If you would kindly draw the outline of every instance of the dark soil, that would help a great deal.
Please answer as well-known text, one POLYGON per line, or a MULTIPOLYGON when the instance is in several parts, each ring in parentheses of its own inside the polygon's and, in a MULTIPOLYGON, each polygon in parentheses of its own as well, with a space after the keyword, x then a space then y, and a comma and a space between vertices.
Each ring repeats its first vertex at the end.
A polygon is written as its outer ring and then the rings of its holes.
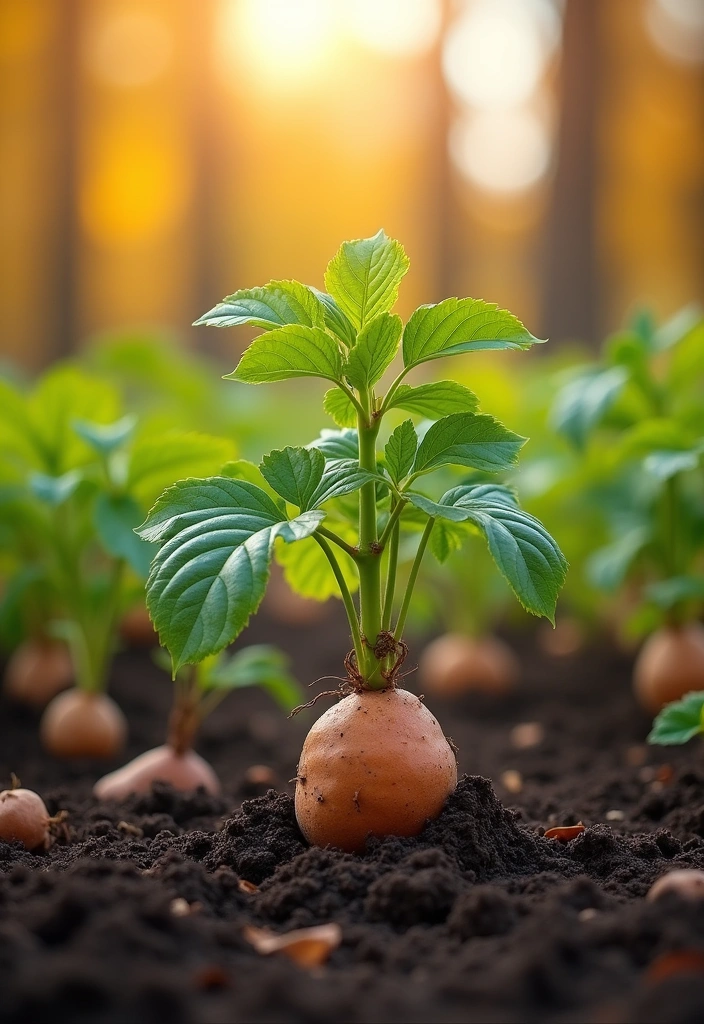
MULTIPOLYGON (((92 781, 111 766, 57 763, 39 752, 34 715, 0 703, 0 782, 12 771, 42 793, 51 812, 68 811, 67 829, 47 854, 34 855, 0 842, 0 1022, 170 1022, 485 1021, 494 1022, 698 1022, 704 1019, 704 907, 670 898, 652 904, 643 899, 653 880, 674 867, 704 867, 704 757, 699 746, 656 751, 643 745, 649 722, 634 708, 628 686, 629 660, 601 644, 572 659, 550 659, 523 640, 525 684, 509 701, 475 697, 428 703, 459 747, 460 770, 468 772, 440 818, 415 839, 371 840, 363 857, 307 847, 296 827, 290 785, 302 736, 326 702, 288 722, 261 692, 235 692, 206 726, 198 746, 223 780, 225 797, 179 796, 164 785, 123 805, 97 803, 90 795, 92 781), (262 957, 244 940, 243 927, 250 923, 280 932, 334 920, 342 926, 343 941, 324 968, 304 970, 281 955, 262 957), (542 838, 544 828, 582 821, 587 828, 568 844, 542 838), (517 749, 516 724, 540 723, 544 735, 529 749, 517 749), (257 782, 251 766, 269 767, 273 786, 257 782), (240 879, 259 886, 255 892, 242 892, 240 879)), ((113 691, 131 720, 130 756, 162 741, 171 686, 142 653, 124 653, 116 663, 113 691)), ((314 633, 277 627, 280 643, 293 651, 301 680, 336 671, 346 646, 343 629, 333 617, 314 633)), ((248 641, 272 637, 272 625, 261 619, 249 632, 248 641)))

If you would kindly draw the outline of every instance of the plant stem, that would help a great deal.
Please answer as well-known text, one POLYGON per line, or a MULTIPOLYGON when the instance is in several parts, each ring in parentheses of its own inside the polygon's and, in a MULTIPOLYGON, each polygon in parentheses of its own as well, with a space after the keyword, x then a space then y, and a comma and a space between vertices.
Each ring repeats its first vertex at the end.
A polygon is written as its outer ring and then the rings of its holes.
POLYGON ((402 636, 409 607, 413 591, 420 567, 435 520, 434 518, 430 518, 423 532, 415 558, 413 562, 394 633, 395 640, 399 640, 402 636))
POLYGON ((400 522, 396 516, 389 541, 389 553, 386 584, 382 617, 382 630, 389 631, 392 612, 396 581, 400 532, 400 522))
MULTIPOLYGON (((360 618, 364 644, 359 669, 368 689, 383 689, 387 684, 381 673, 382 666, 374 652, 382 625, 381 580, 381 553, 378 540, 377 523, 376 483, 372 481, 361 487, 359 503, 360 524, 358 568, 360 584, 360 618)), ((367 415, 358 417, 359 456, 359 467, 376 474, 376 440, 379 428, 379 421, 370 424, 369 410, 370 398, 368 391, 361 391, 359 397, 367 415)))
POLYGON ((678 477, 675 475, 666 479, 663 497, 664 539, 664 550, 667 576, 677 576, 679 554, 677 540, 677 529, 679 492, 678 477))
POLYGON ((318 534, 326 538, 346 552, 352 559, 357 560, 359 554, 358 549, 349 544, 332 531, 320 525, 317 530, 318 534))
POLYGON ((312 535, 326 555, 336 579, 347 615, 352 635, 358 665, 360 665, 364 654, 364 646, 360 631, 359 621, 352 597, 339 565, 332 550, 326 540, 317 531, 312 535))
POLYGON ((393 504, 389 519, 379 539, 379 546, 383 551, 393 530, 397 527, 399 519, 407 503, 406 499, 401 499, 393 504))

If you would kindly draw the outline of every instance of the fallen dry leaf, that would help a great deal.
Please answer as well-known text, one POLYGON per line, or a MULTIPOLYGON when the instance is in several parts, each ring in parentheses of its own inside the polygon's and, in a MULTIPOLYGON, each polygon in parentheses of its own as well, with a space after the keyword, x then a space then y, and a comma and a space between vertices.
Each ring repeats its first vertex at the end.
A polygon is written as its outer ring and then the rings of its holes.
POLYGON ((674 975, 686 973, 700 974, 704 973, 704 953, 698 950, 690 949, 666 952, 654 960, 649 966, 646 973, 647 979, 652 982, 658 982, 674 975))
POLYGON ((238 879, 238 887, 241 892, 248 894, 252 894, 258 891, 259 887, 255 884, 251 882, 244 879, 238 879))
POLYGON ((280 952, 302 967, 309 968, 317 967, 326 962, 331 952, 339 946, 342 939, 342 931, 339 925, 335 923, 328 924, 301 929, 284 934, 277 934, 265 928, 246 926, 243 931, 245 938, 262 956, 280 952))
POLYGON ((570 826, 559 826, 548 829, 544 834, 544 838, 549 839, 554 839, 564 843, 567 843, 585 831, 585 827, 581 821, 578 824, 570 826))

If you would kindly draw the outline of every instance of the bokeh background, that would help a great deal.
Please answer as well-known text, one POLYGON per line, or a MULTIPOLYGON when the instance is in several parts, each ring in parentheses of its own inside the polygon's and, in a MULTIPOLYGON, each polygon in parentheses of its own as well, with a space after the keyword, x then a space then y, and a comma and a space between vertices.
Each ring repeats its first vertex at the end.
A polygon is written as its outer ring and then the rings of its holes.
POLYGON ((704 0, 132 0, 0 0, 0 343, 3 358, 34 369, 75 351, 105 330, 139 324, 174 328, 195 346, 233 353, 232 333, 189 329, 192 320, 228 292, 279 276, 294 276, 319 286, 325 264, 342 238, 369 235, 381 226, 404 242, 413 264, 402 294, 401 311, 453 294, 481 296, 513 309, 537 335, 594 342, 644 299, 661 316, 704 294, 704 0))

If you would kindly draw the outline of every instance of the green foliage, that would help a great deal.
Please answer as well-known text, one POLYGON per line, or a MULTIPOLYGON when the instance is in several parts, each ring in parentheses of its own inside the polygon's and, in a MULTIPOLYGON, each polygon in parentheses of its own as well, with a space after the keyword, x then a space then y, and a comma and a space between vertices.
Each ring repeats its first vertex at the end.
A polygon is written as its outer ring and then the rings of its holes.
POLYGON ((305 448, 291 446, 265 454, 259 469, 246 462, 230 463, 224 476, 185 480, 164 491, 138 533, 159 546, 147 585, 149 610, 176 668, 217 654, 238 635, 263 597, 274 547, 290 585, 310 597, 328 593, 334 579, 345 604, 360 671, 370 687, 386 685, 373 640, 389 627, 402 536, 423 531, 395 627, 396 639, 401 636, 419 564, 428 542, 435 556, 442 561, 461 545, 468 529, 483 534, 496 564, 526 608, 551 619, 567 564, 553 540, 536 519, 520 510, 512 492, 496 484, 456 487, 438 501, 410 489, 417 478, 453 465, 495 474, 513 467, 526 440, 489 415, 477 413, 477 395, 463 384, 450 380, 409 385, 403 379, 416 365, 449 355, 495 349, 527 349, 537 341, 513 315, 479 299, 452 299, 416 310, 405 327, 391 310, 409 263, 401 245, 380 232, 373 237, 344 243, 327 268, 324 293, 294 282, 280 282, 234 294, 197 322, 220 326, 249 323, 265 331, 249 345, 229 379, 255 384, 308 376, 330 380, 336 386, 325 394, 324 408, 341 429, 324 431, 305 448), (377 443, 385 415, 396 408, 436 422, 417 425, 408 418, 388 434, 381 459, 377 443), (404 366, 385 392, 376 390, 394 361, 401 339, 404 366), (388 573, 382 610, 381 569, 388 573), (360 611, 350 595, 359 585, 360 611))
POLYGON ((197 682, 200 689, 206 692, 213 690, 234 690, 257 686, 265 690, 286 713, 304 701, 303 691, 289 670, 289 660, 284 653, 271 645, 250 645, 231 655, 223 653, 201 662, 197 676, 197 682))
POLYGON ((686 743, 697 735, 704 733, 704 692, 690 692, 680 700, 668 704, 660 711, 655 720, 651 731, 647 739, 649 743, 661 745, 678 745, 686 743))

